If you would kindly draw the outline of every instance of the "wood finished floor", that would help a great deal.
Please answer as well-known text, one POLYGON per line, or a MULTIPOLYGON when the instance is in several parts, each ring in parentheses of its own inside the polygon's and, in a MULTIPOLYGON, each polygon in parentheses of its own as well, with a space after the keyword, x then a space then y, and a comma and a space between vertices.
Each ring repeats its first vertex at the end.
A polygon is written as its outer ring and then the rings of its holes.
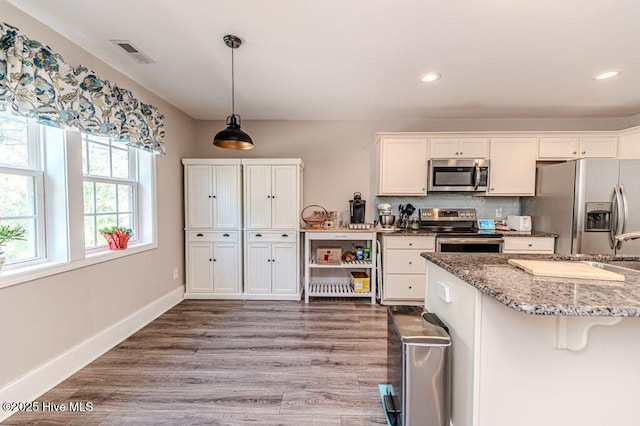
POLYGON ((338 300, 318 299, 305 306, 304 302, 224 301, 185 300, 150 324, 38 399, 67 404, 71 401, 91 401, 94 407, 92 412, 17 413, 3 424, 102 425, 380 425, 386 425, 376 385, 386 382, 386 307, 373 306, 362 300, 338 300))

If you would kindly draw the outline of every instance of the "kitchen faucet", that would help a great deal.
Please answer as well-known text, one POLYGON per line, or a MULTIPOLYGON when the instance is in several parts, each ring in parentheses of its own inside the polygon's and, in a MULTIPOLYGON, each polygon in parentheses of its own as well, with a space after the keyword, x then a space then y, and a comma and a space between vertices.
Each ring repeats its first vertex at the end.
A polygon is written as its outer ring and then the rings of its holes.
POLYGON ((615 236, 615 240, 622 242, 626 241, 640 238, 640 231, 636 231, 638 232, 632 232, 620 234, 615 236))

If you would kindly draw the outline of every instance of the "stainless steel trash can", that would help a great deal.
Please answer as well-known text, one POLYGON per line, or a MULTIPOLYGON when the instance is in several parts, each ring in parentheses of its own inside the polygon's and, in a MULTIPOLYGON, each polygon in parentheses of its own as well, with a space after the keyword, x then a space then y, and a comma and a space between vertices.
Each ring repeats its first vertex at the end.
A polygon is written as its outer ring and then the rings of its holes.
POLYGON ((450 354, 451 340, 446 327, 434 314, 426 312, 420 307, 410 306, 389 306, 388 311, 388 333, 387 350, 388 382, 385 394, 382 398, 388 422, 392 425, 415 426, 450 426, 450 354))

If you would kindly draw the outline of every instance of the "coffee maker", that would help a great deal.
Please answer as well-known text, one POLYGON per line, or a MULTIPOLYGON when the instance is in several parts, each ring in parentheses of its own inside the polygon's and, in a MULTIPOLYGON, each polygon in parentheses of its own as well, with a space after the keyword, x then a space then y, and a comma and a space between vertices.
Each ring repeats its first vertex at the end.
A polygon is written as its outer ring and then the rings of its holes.
POLYGON ((360 191, 353 194, 353 199, 349 201, 350 205, 350 223, 364 223, 365 219, 365 211, 366 201, 362 200, 360 191))

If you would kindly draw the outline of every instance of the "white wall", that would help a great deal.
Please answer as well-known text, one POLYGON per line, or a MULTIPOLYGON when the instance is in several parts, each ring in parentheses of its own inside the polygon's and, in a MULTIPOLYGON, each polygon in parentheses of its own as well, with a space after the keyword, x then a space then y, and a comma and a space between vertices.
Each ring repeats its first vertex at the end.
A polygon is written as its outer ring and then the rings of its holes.
POLYGON ((153 250, 45 278, 0 289, 0 333, 1 337, 0 364, 0 389, 34 369, 176 289, 184 283, 184 265, 182 186, 182 167, 179 159, 193 155, 195 121, 158 97, 6 2, 0 1, 0 16, 2 21, 17 27, 31 38, 46 43, 73 65, 83 64, 94 70, 102 77, 132 91, 137 98, 157 106, 165 116, 167 155, 157 157, 158 248, 153 250), (172 280, 172 269, 175 265, 180 269, 180 280, 172 280))
POLYGON ((348 216, 349 201, 355 191, 361 192, 367 203, 367 216, 370 221, 375 214, 374 153, 376 132, 427 131, 528 131, 551 130, 618 130, 640 124, 640 115, 623 119, 492 119, 400 121, 258 121, 242 120, 242 127, 253 139, 255 146, 251 151, 233 151, 214 147, 211 142, 216 133, 226 127, 223 121, 197 121, 196 126, 196 156, 206 158, 300 157, 304 160, 304 205, 319 204, 329 210, 341 211, 348 216))

